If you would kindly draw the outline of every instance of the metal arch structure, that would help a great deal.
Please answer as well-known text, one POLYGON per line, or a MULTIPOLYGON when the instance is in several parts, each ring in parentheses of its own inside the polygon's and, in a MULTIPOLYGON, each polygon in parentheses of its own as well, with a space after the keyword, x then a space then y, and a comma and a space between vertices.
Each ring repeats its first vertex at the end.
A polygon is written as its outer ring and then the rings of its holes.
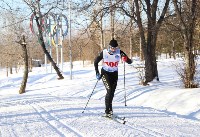
POLYGON ((67 17, 63 14, 55 14, 55 18, 56 22, 55 26, 53 26, 51 41, 52 45, 56 47, 57 58, 57 62, 59 62, 59 47, 60 49, 61 59, 62 71, 63 69, 63 49, 62 49, 64 37, 67 36, 68 30, 68 21, 67 17), (64 24, 63 22, 64 20, 64 24))
MULTIPOLYGON (((52 45, 51 41, 52 37, 52 25, 55 25, 56 23, 55 15, 52 13, 48 13, 45 17, 45 31, 44 35, 45 43, 46 47, 50 53, 51 57, 52 55, 52 45)), ((47 59, 45 55, 45 59, 46 73, 47 71, 47 59)), ((52 66, 50 63, 51 72, 52 74, 52 66)))
MULTIPOLYGON (((67 37, 68 31, 68 20, 66 16, 64 14, 60 13, 61 14, 48 13, 47 16, 46 14, 42 20, 42 24, 40 29, 42 29, 43 34, 45 42, 46 48, 50 51, 50 55, 52 55, 52 47, 55 47, 56 49, 57 63, 59 66, 59 50, 60 48, 61 58, 61 66, 63 71, 63 48, 62 50, 63 44, 63 40, 66 35, 67 37), (65 22, 63 25, 63 21, 65 22), (64 30, 62 29, 67 28, 64 30)), ((33 34, 37 35, 35 30, 34 29, 33 21, 35 17, 35 16, 33 13, 30 18, 30 29, 33 34)), ((47 60, 45 55, 45 60, 46 72, 47 70, 47 60)), ((51 68, 51 73, 52 71, 52 66, 51 68)))
POLYGON ((56 24, 57 25, 53 26, 52 39, 52 43, 55 47, 57 45, 55 44, 60 45, 62 44, 59 44, 63 41, 57 41, 55 40, 55 36, 59 34, 59 36, 65 38, 63 37, 67 36, 68 30, 68 21, 67 17, 63 14, 57 14, 55 15, 56 17, 56 24), (63 18, 65 23, 64 25, 63 23, 63 18), (65 31, 64 28, 64 27, 66 27, 65 31))

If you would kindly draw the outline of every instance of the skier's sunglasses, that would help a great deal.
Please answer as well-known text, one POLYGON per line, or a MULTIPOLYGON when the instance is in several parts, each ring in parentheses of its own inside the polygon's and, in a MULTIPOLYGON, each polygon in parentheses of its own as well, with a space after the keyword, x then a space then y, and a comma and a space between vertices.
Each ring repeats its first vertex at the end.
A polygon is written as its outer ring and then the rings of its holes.
POLYGON ((110 46, 110 49, 116 50, 117 48, 118 47, 114 47, 110 46))

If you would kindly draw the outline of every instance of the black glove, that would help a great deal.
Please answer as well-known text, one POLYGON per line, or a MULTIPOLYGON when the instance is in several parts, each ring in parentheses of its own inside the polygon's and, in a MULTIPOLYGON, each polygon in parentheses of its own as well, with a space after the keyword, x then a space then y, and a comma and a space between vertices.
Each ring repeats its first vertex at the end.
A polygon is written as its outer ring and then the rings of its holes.
POLYGON ((96 76, 97 80, 100 80, 101 78, 101 76, 99 72, 95 74, 97 75, 96 76))

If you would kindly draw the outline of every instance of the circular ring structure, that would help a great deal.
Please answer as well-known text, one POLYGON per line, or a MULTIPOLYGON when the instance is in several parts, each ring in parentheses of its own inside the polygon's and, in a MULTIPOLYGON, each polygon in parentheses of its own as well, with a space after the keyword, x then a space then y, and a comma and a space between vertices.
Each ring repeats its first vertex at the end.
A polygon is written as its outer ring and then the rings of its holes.
MULTIPOLYGON (((33 19, 35 18, 35 14, 34 13, 31 15, 30 22, 30 29, 33 34, 35 34, 33 23, 33 19)), ((42 24, 41 24, 39 29, 43 31, 45 31, 44 25, 46 24, 45 21, 44 17, 43 19, 42 17, 42 24)))
POLYGON ((62 29, 64 33, 61 35, 66 36, 68 32, 68 20, 67 17, 64 14, 59 14, 58 18, 57 19, 58 20, 58 24, 62 26, 60 26, 62 29), (64 18, 65 24, 64 25, 62 24, 62 18, 64 18), (66 30, 63 30, 65 25, 66 26, 66 30), (61 24, 60 23, 61 23, 61 24))

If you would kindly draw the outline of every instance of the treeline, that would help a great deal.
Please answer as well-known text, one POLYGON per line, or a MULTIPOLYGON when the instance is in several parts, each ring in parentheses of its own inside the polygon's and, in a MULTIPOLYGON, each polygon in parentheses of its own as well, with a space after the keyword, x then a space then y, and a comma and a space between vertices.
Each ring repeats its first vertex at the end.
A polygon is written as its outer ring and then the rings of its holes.
MULTIPOLYGON (((29 7, 31 12, 35 14, 35 21, 39 23, 39 31, 42 26, 42 18, 50 12, 54 12, 58 13, 63 12, 67 17, 71 14, 71 29, 72 61, 80 60, 84 61, 89 60, 93 61, 95 57, 103 48, 107 48, 109 42, 113 37, 117 40, 121 49, 127 53, 131 57, 138 56, 145 61, 145 80, 144 85, 156 78, 159 80, 156 59, 162 54, 175 59, 179 56, 183 57, 185 62, 183 76, 185 87, 191 87, 196 86, 194 79, 196 71, 195 57, 199 54, 200 46, 200 0, 187 0, 183 1, 173 0, 159 1, 155 0, 149 1, 127 0, 128 1, 119 0, 71 1, 71 12, 70 14, 68 3, 62 4, 66 1, 51 0, 46 3, 37 1, 31 2, 24 0, 25 4, 29 7)), ((30 17, 17 12, 12 9, 6 10, 0 7, 1 20, 2 24, 0 34, 1 39, 0 46, 0 63, 2 67, 10 68, 10 72, 12 73, 12 68, 17 68, 17 65, 23 64, 23 59, 22 52, 17 41, 22 33, 25 34, 26 38, 29 61, 33 59, 42 60, 44 63, 44 53, 49 54, 44 51, 45 44, 43 32, 41 31, 39 35, 34 35, 30 33, 29 22, 30 17)), ((70 61, 69 37, 68 36, 64 38, 63 45, 63 52, 64 62, 70 61)), ((56 59, 56 48, 53 46, 51 55, 50 62, 53 63, 56 59)))

